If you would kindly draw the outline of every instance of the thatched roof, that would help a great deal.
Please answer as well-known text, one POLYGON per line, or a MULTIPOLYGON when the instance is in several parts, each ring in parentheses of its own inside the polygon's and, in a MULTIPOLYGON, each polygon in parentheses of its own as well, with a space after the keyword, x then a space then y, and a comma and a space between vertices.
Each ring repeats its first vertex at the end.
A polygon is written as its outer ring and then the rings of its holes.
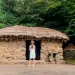
POLYGON ((3 36, 21 36, 19 35, 32 37, 39 38, 55 38, 59 39, 68 40, 69 38, 63 33, 56 30, 47 28, 39 27, 28 27, 22 26, 16 25, 18 26, 5 27, 7 28, 0 29, 0 37, 3 36))
POLYGON ((75 44, 74 46, 71 42, 64 50, 75 50, 75 44))

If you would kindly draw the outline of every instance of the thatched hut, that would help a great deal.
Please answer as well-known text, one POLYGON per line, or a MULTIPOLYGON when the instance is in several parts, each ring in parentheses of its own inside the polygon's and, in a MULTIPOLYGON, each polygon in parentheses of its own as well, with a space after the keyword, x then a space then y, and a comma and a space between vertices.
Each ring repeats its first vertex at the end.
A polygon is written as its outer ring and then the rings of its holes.
POLYGON ((66 46, 64 50, 75 50, 75 45, 74 45, 71 43, 69 43, 68 46, 66 46))
POLYGON ((27 59, 29 59, 29 48, 30 40, 34 40, 35 41, 36 49, 36 60, 41 60, 48 61, 49 58, 50 61, 54 61, 52 60, 56 59, 56 61, 62 60, 63 58, 63 54, 62 43, 63 41, 67 41, 69 39, 65 34, 55 30, 47 28, 37 27, 33 27, 17 26, 11 26, 13 27, 9 27, 1 29, 0 30, 0 62, 7 62, 12 61, 12 62, 16 61, 18 62, 23 61, 27 59))
POLYGON ((63 53, 64 51, 64 59, 75 59, 75 45, 71 43, 70 43, 65 47, 63 53))

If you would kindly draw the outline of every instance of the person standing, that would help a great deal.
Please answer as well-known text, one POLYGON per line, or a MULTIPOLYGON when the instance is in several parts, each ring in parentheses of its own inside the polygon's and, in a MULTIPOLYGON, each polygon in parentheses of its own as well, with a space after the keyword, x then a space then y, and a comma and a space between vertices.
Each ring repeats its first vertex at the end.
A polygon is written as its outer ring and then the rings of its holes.
POLYGON ((36 56, 35 52, 36 50, 35 45, 33 40, 32 40, 30 45, 29 48, 29 53, 30 51, 29 58, 29 65, 27 66, 34 66, 36 56))

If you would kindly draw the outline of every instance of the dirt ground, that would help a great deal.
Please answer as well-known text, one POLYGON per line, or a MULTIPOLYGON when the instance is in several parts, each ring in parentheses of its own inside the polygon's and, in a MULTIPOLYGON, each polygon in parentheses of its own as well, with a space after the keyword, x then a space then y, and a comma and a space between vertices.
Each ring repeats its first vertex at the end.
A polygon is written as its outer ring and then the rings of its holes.
POLYGON ((75 75, 75 65, 71 65, 59 64, 37 64, 33 67, 28 67, 27 65, 21 64, 22 65, 18 64, 19 65, 15 64, 13 65, 0 65, 0 75, 75 75))

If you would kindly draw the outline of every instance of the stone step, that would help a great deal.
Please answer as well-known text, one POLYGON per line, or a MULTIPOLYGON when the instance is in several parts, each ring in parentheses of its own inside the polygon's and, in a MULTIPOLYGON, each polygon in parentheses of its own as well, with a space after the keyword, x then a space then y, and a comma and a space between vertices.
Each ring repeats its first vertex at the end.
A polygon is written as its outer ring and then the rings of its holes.
MULTIPOLYGON (((28 64, 28 60, 24 60, 14 61, 10 61, 2 60, 4 61, 0 61, 0 64, 28 64)), ((46 61, 39 60, 35 60, 35 64, 44 64, 45 62, 46 61)))
MULTIPOLYGON (((28 60, 24 60, 14 61, 8 61, 4 60, 6 61, 0 61, 0 64, 26 64, 27 65, 28 64, 28 60)), ((58 63, 63 64, 64 62, 65 61, 55 62, 48 62, 41 60, 35 60, 35 64, 60 64, 58 63)))

